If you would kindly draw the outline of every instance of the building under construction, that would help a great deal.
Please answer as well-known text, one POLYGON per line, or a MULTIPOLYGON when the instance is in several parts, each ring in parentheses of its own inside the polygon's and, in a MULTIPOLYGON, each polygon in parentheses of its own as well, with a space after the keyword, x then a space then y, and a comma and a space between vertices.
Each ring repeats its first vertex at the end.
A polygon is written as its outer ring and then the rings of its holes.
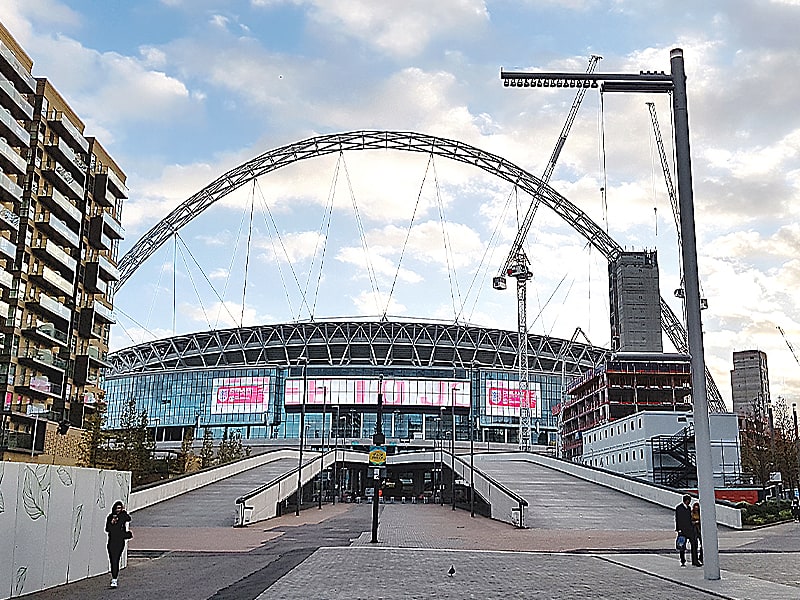
POLYGON ((599 366, 568 384, 566 391, 568 396, 561 414, 561 429, 562 457, 570 459, 581 459, 583 452, 583 433, 599 425, 620 419, 641 411, 691 411, 691 373, 689 356, 681 354, 630 352, 618 352, 599 366))

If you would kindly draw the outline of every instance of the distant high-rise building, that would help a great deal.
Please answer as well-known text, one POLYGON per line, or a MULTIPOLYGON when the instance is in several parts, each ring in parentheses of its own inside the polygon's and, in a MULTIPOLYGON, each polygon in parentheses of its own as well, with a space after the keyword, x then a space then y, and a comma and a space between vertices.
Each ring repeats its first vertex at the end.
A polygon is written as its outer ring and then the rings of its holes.
POLYGON ((615 260, 609 262, 610 319, 611 323, 611 348, 615 351, 638 352, 663 352, 658 264, 656 251, 644 251, 642 252, 624 252, 615 260))
POLYGON ((767 359, 766 353, 758 350, 747 350, 733 353, 733 363, 734 367, 731 372, 731 383, 733 406, 733 412, 745 415, 753 414, 754 405, 762 418, 767 414, 770 398, 767 359))
POLYGON ((124 174, 96 139, 83 136, 84 124, 47 78, 32 77, 33 61, 0 23, 0 375, 2 379, 0 411, 0 456, 5 451, 33 456, 43 452, 51 462, 75 462, 80 436, 66 435, 70 425, 81 428, 86 417, 97 411, 104 396, 103 381, 112 315, 113 288, 120 275, 115 262, 124 232, 120 223, 123 200, 127 197, 124 174))

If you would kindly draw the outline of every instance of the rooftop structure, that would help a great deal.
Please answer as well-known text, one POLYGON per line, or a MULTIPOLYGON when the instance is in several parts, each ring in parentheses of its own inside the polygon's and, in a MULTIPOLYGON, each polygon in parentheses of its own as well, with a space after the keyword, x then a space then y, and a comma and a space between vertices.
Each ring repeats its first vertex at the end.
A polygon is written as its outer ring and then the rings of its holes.
POLYGON ((763 417, 767 415, 770 398, 768 370, 766 353, 758 350, 746 350, 733 353, 733 362, 734 368, 730 371, 733 406, 733 412, 742 415, 752 415, 755 408, 757 413, 763 417))
POLYGON ((609 262, 609 279, 611 338, 611 349, 614 351, 663 352, 662 337, 658 262, 656 250, 643 252, 623 252, 617 257, 609 262))

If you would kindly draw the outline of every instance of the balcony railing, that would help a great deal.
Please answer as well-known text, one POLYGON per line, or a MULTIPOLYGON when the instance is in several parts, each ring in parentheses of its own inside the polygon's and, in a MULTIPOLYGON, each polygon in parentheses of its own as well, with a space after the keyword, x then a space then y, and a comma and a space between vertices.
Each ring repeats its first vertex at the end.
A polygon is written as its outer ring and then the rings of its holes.
POLYGON ((3 206, 0 210, 0 228, 7 229, 11 229, 15 231, 19 231, 20 221, 20 216, 3 206))
POLYGON ((30 277, 51 290, 64 296, 72 296, 74 291, 73 283, 63 277, 52 269, 46 266, 40 266, 39 270, 29 273, 30 277))
POLYGON ((36 91, 36 82, 34 78, 24 67, 16 57, 14 53, 6 45, 0 41, 0 71, 4 73, 8 78, 21 84, 25 87, 27 92, 32 93, 36 91))
POLYGON ((11 145, 23 146, 27 148, 30 147, 30 135, 14 118, 10 112, 0 109, 0 132, 4 134, 3 136, 11 139, 15 143, 11 145))
POLYGON ((27 167, 27 161, 11 146, 7 142, 3 137, 0 141, 0 166, 8 173, 12 173, 21 177, 25 175, 27 167))
POLYGON ((61 165, 52 160, 48 160, 42 169, 42 173, 49 182, 56 188, 74 201, 82 201, 84 189, 82 184, 75 180, 72 174, 61 165))
POLYGON ((45 211, 36 214, 34 219, 36 223, 46 227, 47 232, 55 237, 67 245, 76 248, 79 246, 80 239, 78 234, 73 231, 66 223, 53 214, 45 211))
POLYGON ((0 285, 10 290, 13 286, 13 275, 4 269, 0 268, 0 285))
POLYGON ((0 198, 5 201, 10 202, 20 201, 22 195, 22 188, 13 181, 6 175, 0 171, 0 198))
POLYGON ((75 150, 62 139, 58 139, 45 141, 45 146, 49 154, 55 157, 61 164, 73 177, 81 186, 85 180, 86 174, 86 166, 83 160, 75 151, 75 150))
POLYGON ((74 275, 77 264, 77 260, 71 256, 51 240, 44 238, 39 238, 32 241, 31 247, 35 250, 40 249, 50 258, 54 259, 61 265, 74 275))
POLYGON ((56 300, 42 293, 39 297, 38 304, 52 315, 69 322, 71 315, 71 310, 67 307, 61 304, 56 300))
POLYGON ((63 112, 53 110, 48 120, 52 129, 53 129, 62 137, 68 138, 72 146, 76 148, 79 152, 88 153, 89 147, 89 143, 63 112))
POLYGON ((120 270, 115 266, 105 257, 101 255, 98 255, 97 259, 100 269, 100 276, 107 281, 118 281, 120 277, 120 270))
POLYGON ((0 96, 9 101, 4 104, 11 112, 16 119, 23 120, 31 120, 33 116, 33 108, 27 100, 15 87, 10 80, 0 80, 0 96))
POLYGON ((9 258, 14 259, 16 258, 16 245, 4 237, 0 237, 0 254, 4 255, 9 258))

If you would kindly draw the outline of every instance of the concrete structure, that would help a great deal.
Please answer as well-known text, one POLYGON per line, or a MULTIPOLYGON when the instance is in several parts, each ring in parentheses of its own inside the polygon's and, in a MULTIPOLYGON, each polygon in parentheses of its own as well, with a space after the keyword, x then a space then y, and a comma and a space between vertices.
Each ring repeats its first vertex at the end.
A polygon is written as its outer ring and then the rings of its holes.
MULTIPOLYGON (((583 453, 580 460, 585 464, 668 486, 693 489, 697 487, 693 418, 692 412, 643 411, 583 432, 583 453)), ((737 415, 730 413, 714 413, 709 416, 715 487, 723 487, 740 478, 741 464, 737 415)))
POLYGON ((611 350, 617 351, 663 352, 658 262, 656 250, 643 252, 623 252, 615 259, 608 262, 609 279, 611 338, 611 350))
POLYGON ((690 411, 691 375, 689 357, 681 354, 629 353, 618 352, 599 366, 581 377, 573 379, 567 386, 568 399, 565 403, 561 417, 561 450, 563 458, 578 459, 583 455, 583 436, 588 430, 643 411, 690 411))
POLYGON ((33 61, 0 23, 0 291, 0 329, 3 337, 0 364, 3 383, 0 422, 0 453, 27 455, 47 454, 46 462, 72 462, 76 458, 78 437, 56 435, 58 421, 78 427, 103 397, 102 370, 106 365, 114 283, 119 277, 116 262, 119 241, 124 235, 120 224, 122 203, 127 196, 123 173, 96 139, 84 137, 84 124, 48 80, 31 76, 33 61))
POLYGON ((746 350, 733 353, 733 363, 734 367, 731 372, 731 382, 733 405, 733 413, 752 416, 754 405, 763 419, 767 415, 770 399, 767 354, 758 350, 746 350))

